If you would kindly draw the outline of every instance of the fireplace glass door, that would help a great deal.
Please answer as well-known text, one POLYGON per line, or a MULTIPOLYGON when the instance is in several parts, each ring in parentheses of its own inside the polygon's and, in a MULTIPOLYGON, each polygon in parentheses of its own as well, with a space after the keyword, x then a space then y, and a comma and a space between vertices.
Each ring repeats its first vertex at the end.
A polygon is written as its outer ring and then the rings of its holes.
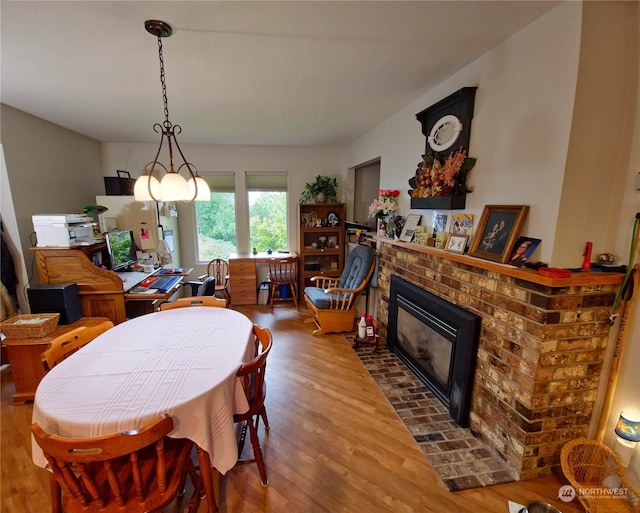
POLYGON ((452 419, 463 427, 467 426, 470 407, 480 325, 481 321, 480 317, 421 288, 396 276, 392 276, 390 289, 387 343, 389 347, 425 384, 448 409, 452 419))
POLYGON ((448 396, 449 390, 449 380, 452 351, 452 341, 415 316, 400 304, 398 310, 397 341, 399 345, 407 354, 411 358, 432 377, 440 391, 448 396))

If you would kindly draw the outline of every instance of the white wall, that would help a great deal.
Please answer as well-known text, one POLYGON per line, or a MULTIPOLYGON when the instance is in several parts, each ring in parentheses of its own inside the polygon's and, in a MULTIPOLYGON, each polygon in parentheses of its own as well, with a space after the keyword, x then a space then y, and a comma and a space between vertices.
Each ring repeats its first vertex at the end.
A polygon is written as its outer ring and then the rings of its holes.
MULTIPOLYGON (((609 233, 618 224, 608 215, 611 210, 618 212, 618 201, 627 171, 628 156, 622 150, 632 141, 627 120, 611 123, 608 107, 617 112, 628 103, 628 90, 636 90, 628 82, 630 55, 638 56, 637 49, 629 48, 628 40, 637 37, 637 27, 634 35, 622 29, 622 21, 638 9, 633 3, 607 3, 606 8, 617 5, 610 16, 603 16, 601 2, 586 2, 587 22, 583 27, 583 3, 567 1, 546 14, 430 91, 347 148, 347 165, 351 167, 381 156, 381 187, 401 190, 400 206, 403 215, 409 213, 408 180, 413 176, 426 143, 414 115, 464 86, 477 86, 469 154, 478 160, 467 181, 473 192, 467 195, 467 212, 474 214, 478 220, 485 204, 525 204, 531 207, 521 234, 543 240, 534 257, 555 266, 580 267, 586 241, 592 241, 594 254, 619 251, 609 233), (619 99, 616 95, 594 104, 592 97, 612 87, 602 80, 596 83, 585 69, 590 58, 600 60, 602 52, 593 50, 602 42, 604 33, 618 37, 614 42, 626 50, 606 53, 609 61, 618 59, 616 66, 611 63, 606 67, 618 73, 610 80, 627 81, 619 99), (593 154, 591 161, 600 162, 603 153, 611 159, 609 150, 620 159, 610 165, 584 165, 582 159, 593 154), (593 143, 592 127, 599 122, 615 132, 604 134, 601 128, 597 131, 602 146, 593 143), (566 166, 570 155, 572 159, 569 173, 566 166), (592 201, 578 203, 585 196, 592 201), (589 222, 580 222, 588 213, 589 222), (623 143, 611 145, 621 139, 623 143)), ((432 210, 416 210, 426 221, 430 222, 432 210)))
MULTIPOLYGON (((401 190, 400 205, 403 215, 410 212, 408 185, 425 150, 425 138, 414 115, 464 86, 477 86, 474 117, 472 123, 469 155, 478 159, 467 183, 474 191, 467 195, 467 212, 479 217, 485 204, 529 204, 531 208, 522 234, 542 239, 539 259, 549 261, 552 253, 563 174, 569 140, 579 52, 581 11, 579 3, 570 2, 562 5, 543 16, 427 93, 347 148, 347 165, 351 167, 380 155, 381 159, 381 187, 401 190)), ((431 210, 414 210, 424 216, 423 223, 431 219, 431 210)))

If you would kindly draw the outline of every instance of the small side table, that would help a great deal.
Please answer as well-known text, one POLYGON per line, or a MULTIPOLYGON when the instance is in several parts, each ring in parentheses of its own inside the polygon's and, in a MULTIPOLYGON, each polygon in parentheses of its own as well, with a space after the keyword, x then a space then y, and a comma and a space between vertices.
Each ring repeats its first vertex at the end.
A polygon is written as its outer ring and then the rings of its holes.
POLYGON ((45 337, 22 339, 15 339, 7 338, 2 342, 7 348, 8 356, 15 387, 15 392, 12 397, 13 403, 18 405, 33 401, 37 387, 45 372, 41 356, 48 346, 51 340, 70 331, 79 327, 93 327, 111 319, 104 317, 84 317, 71 324, 67 325, 59 325, 55 331, 45 337))

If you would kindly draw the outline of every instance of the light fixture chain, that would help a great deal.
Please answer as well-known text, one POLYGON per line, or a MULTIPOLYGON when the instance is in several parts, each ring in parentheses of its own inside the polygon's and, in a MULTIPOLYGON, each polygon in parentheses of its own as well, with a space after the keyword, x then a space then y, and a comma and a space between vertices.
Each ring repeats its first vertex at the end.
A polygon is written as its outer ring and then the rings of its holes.
POLYGON ((168 102, 167 93, 165 79, 165 72, 164 68, 162 37, 158 36, 159 62, 160 60, 160 76, 162 88, 164 108, 165 119, 164 126, 170 129, 171 125, 169 118, 168 102))

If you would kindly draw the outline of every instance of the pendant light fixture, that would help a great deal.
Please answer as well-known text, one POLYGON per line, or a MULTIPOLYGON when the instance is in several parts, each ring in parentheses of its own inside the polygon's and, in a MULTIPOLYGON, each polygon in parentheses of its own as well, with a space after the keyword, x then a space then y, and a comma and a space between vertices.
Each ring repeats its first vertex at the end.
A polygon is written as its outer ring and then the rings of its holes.
POLYGON ((171 36, 172 28, 168 23, 157 20, 146 20, 145 29, 151 34, 157 36, 160 66, 160 77, 162 88, 165 119, 162 124, 157 123, 153 126, 154 131, 161 134, 161 140, 155 158, 145 166, 144 174, 137 179, 134 188, 134 196, 136 201, 210 201, 210 189, 205 180, 199 176, 196 167, 191 163, 187 161, 176 139, 176 135, 181 133, 182 129, 180 125, 174 125, 170 122, 169 117, 162 46, 162 38, 171 36), (167 143, 169 156, 169 168, 158 161, 165 138, 167 143), (183 163, 176 169, 174 164, 173 144, 182 158, 183 163), (160 181, 154 175, 158 167, 161 174, 164 169, 164 175, 160 181), (180 174, 184 167, 188 172, 188 180, 180 174))

